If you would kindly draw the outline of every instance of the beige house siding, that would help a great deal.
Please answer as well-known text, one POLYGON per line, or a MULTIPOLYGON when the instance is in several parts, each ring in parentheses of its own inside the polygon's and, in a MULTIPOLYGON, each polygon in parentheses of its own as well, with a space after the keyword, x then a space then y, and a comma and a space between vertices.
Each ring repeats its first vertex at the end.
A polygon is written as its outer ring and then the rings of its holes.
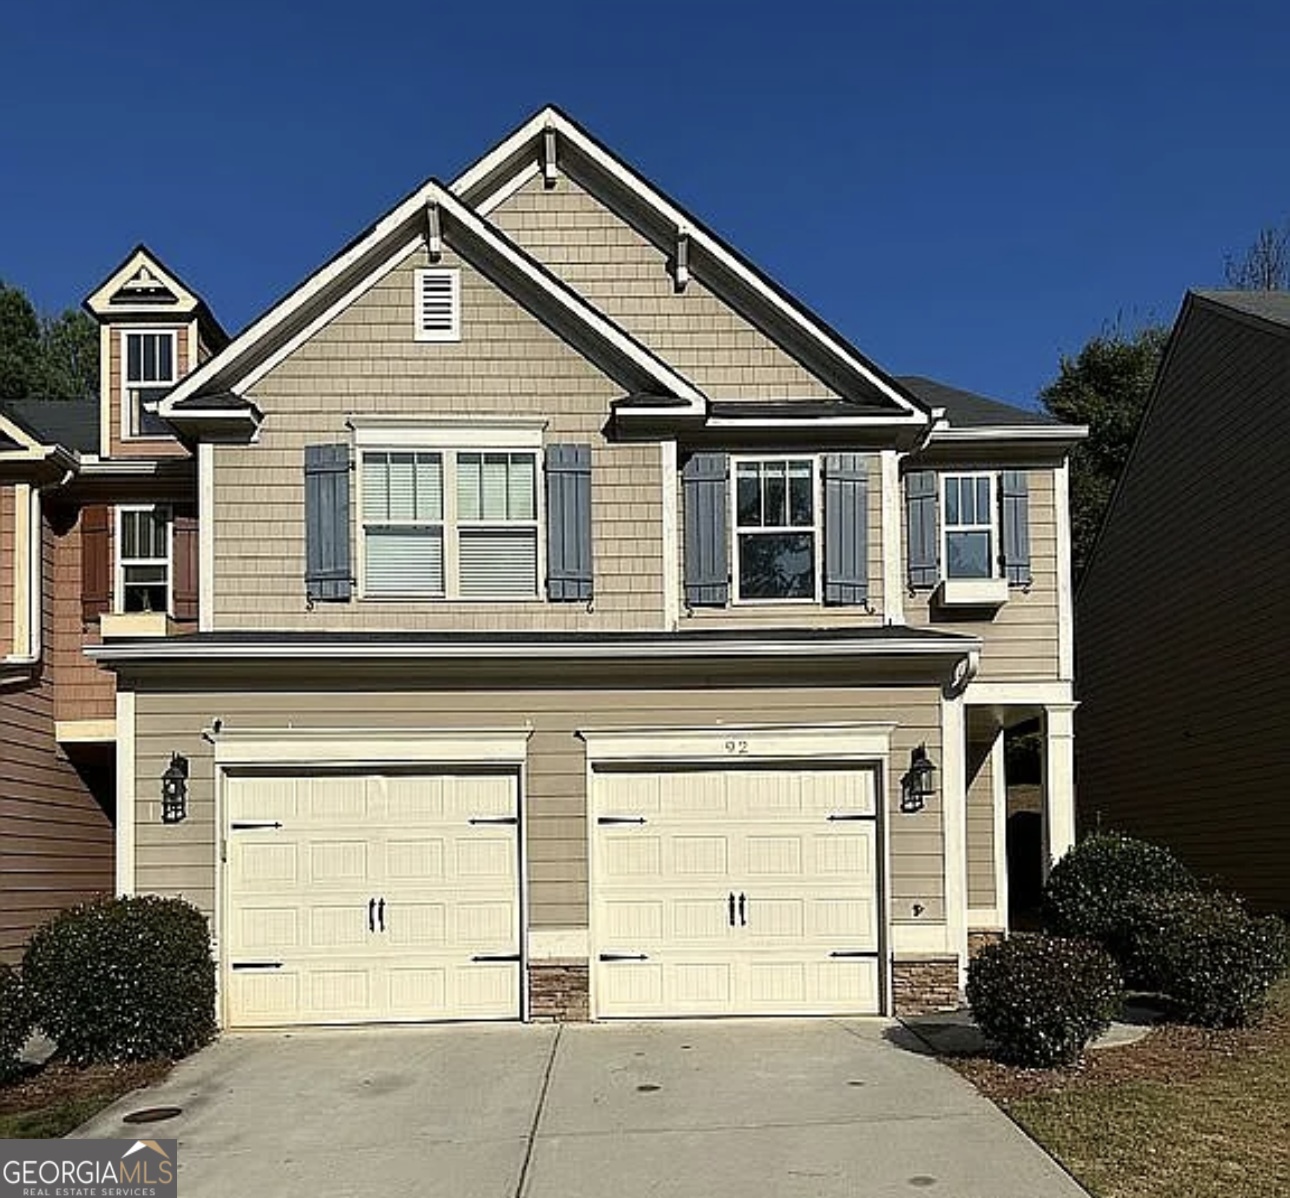
MULTIPOLYGON (((979 677, 983 681, 1052 679, 1058 677, 1058 596, 1057 577, 1055 483, 1053 470, 1035 469, 1028 471, 1031 568, 1034 581, 1029 588, 1011 587, 1008 600, 990 620, 962 619, 929 604, 929 592, 921 589, 914 597, 904 596, 906 623, 912 626, 932 626, 941 630, 980 636, 984 642, 979 677)), ((907 538, 906 517, 901 513, 902 542, 907 538)), ((907 563, 907 549, 902 544, 902 561, 907 563)), ((942 467, 943 472, 953 472, 953 468, 942 467)))
MULTIPOLYGON (((818 603, 732 603, 724 607, 686 607, 684 603, 684 535, 679 536, 675 580, 681 600, 682 628, 718 623, 730 627, 807 627, 873 625, 883 623, 884 602, 883 577, 881 458, 875 454, 869 456, 867 521, 868 605, 835 606, 818 603)), ((729 528, 732 601, 734 594, 733 576, 738 564, 733 531, 729 528)), ((678 480, 677 488, 682 531, 686 517, 684 487, 678 480)), ((823 554, 826 533, 821 512, 818 554, 823 554)))
POLYGON ((533 256, 713 399, 780 399, 828 397, 834 393, 695 278, 678 293, 666 254, 564 174, 551 189, 536 177, 490 212, 490 219, 533 256))
POLYGON ((420 249, 261 379, 249 392, 266 416, 259 442, 246 447, 216 446, 214 457, 214 627, 281 630, 432 629, 487 630, 659 629, 662 625, 662 457, 657 444, 611 444, 601 433, 611 402, 624 391, 468 265, 446 252, 439 265, 461 268, 462 338, 457 344, 414 341, 414 269, 429 263, 420 249), (546 418, 545 442, 575 441, 592 444, 595 599, 590 611, 585 604, 355 601, 305 610, 303 454, 305 444, 348 441, 347 416, 546 418))
POLYGON ((966 804, 967 882, 967 903, 969 908, 994 908, 997 901, 994 851, 994 784, 991 742, 969 742, 967 748, 967 771, 968 783, 966 804))
POLYGON ((633 668, 640 689, 621 689, 613 678, 598 686, 564 689, 553 686, 521 690, 464 686, 435 691, 344 689, 285 691, 227 689, 205 694, 141 690, 137 700, 137 886, 141 891, 183 895, 207 911, 213 910, 215 846, 212 749, 200 733, 217 716, 228 729, 288 727, 409 728, 532 727, 526 778, 526 822, 531 926, 551 928, 587 926, 586 757, 577 732, 581 728, 710 726, 783 723, 798 725, 844 721, 896 721, 887 791, 892 865, 892 917, 896 922, 939 923, 943 921, 943 846, 939 796, 918 816, 899 815, 899 772, 914 746, 925 742, 934 756, 940 756, 939 696, 933 687, 809 685, 698 685, 683 690, 667 684, 663 671, 633 668), (191 760, 190 817, 178 826, 161 825, 157 780, 173 752, 184 752, 191 760))
POLYGON ((1290 437, 1290 342, 1252 322, 1198 304, 1174 335, 1174 348, 1078 597, 1077 748, 1079 816, 1085 829, 1099 825, 1149 837, 1173 847, 1193 869, 1241 892, 1261 908, 1290 912, 1290 756, 1286 749, 1290 717, 1286 594, 1290 579, 1290 504, 1284 484, 1290 437))

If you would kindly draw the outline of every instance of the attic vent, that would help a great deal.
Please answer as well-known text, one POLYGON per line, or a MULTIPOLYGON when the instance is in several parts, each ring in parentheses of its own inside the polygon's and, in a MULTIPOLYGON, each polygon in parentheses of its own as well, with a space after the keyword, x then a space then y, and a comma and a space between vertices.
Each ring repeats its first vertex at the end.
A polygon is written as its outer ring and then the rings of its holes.
POLYGON ((416 271, 415 318, 415 334, 418 341, 460 341, 460 271, 453 269, 421 269, 416 271))

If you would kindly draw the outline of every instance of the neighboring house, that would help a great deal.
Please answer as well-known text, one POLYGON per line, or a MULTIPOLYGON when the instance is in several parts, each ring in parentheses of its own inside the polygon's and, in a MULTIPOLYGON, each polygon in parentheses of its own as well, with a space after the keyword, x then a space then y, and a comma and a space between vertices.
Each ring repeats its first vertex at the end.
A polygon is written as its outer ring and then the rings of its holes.
POLYGON ((1290 586, 1290 507, 1283 476, 1290 447, 1290 293, 1205 291, 1188 294, 1172 332, 1146 413, 1078 591, 1080 683, 1079 807, 1082 827, 1122 830, 1168 844, 1196 871, 1242 893, 1258 908, 1290 913, 1290 827, 1285 796, 1290 786, 1290 682, 1285 671, 1290 654, 1282 587, 1290 586))
POLYGON ((228 340, 204 308, 157 260, 140 247, 86 303, 100 323, 101 394, 98 400, 25 400, 0 403, 0 961, 16 960, 31 931, 60 909, 113 889, 116 770, 115 680, 86 658, 82 649, 107 635, 145 631, 196 628, 196 479, 191 453, 146 409, 194 362, 228 340))
POLYGON ((425 183, 170 390, 158 415, 196 455, 198 631, 106 637, 86 653, 116 676, 117 884, 121 891, 184 895, 211 915, 220 965, 221 1019, 228 1026, 396 1020, 882 1012, 956 1003, 971 940, 1008 926, 1002 729, 1039 715, 1044 726, 1048 850, 1057 855, 1073 840, 1073 654, 1066 455, 1082 431, 924 379, 890 377, 557 109, 545 109, 450 185, 425 183))

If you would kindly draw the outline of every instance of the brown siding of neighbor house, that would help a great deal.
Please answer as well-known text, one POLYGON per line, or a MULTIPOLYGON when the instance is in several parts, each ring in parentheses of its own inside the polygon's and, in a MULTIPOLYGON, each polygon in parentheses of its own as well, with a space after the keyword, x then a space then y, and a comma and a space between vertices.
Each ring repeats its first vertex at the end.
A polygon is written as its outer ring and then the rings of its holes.
MULTIPOLYGON (((99 643, 97 622, 85 622, 82 598, 84 581, 82 524, 84 511, 54 509, 51 514, 55 527, 51 534, 53 545, 53 593, 52 598, 53 634, 47 650, 55 683, 54 718, 59 721, 112 719, 115 713, 115 680, 112 674, 100 668, 83 653, 84 646, 99 643)), ((109 578, 111 557, 111 522, 109 518, 108 548, 109 578)))
MULTIPOLYGON (((109 452, 112 457, 136 457, 153 458, 189 456, 189 451, 175 438, 168 436, 140 438, 122 438, 122 392, 124 369, 122 358, 122 330, 114 325, 109 328, 107 384, 107 400, 110 420, 109 452)), ((189 370, 189 324, 153 324, 149 322, 146 326, 161 331, 176 330, 176 357, 177 377, 182 378, 189 370)), ((126 322, 130 329, 145 327, 144 322, 126 322)))
MULTIPOLYGON (((111 819, 90 788, 57 747, 54 736, 54 685, 48 668, 29 683, 0 691, 0 960, 15 961, 32 930, 62 908, 113 889, 113 839, 111 819)), ((53 586, 57 554, 54 535, 47 527, 43 534, 43 622, 47 639, 54 626, 53 586)))
POLYGON ((548 189, 539 178, 532 179, 490 213, 490 219, 538 260, 712 398, 785 399, 830 397, 833 393, 778 346, 694 278, 682 292, 676 290, 666 254, 564 174, 548 189))
POLYGON ((1079 815, 1083 827, 1121 830, 1172 846, 1195 871, 1241 892, 1257 907, 1290 913, 1290 685, 1286 684, 1290 648, 1285 597, 1290 578, 1290 498, 1285 483, 1290 434, 1290 338, 1256 321, 1196 300, 1178 327, 1152 403, 1078 595, 1077 754, 1079 815))
MULTIPOLYGON (((860 721, 895 722, 886 810, 899 812, 898 764, 920 743, 940 754, 940 693, 931 686, 841 685, 827 673, 813 686, 804 675, 791 684, 735 684, 709 678, 681 688, 666 670, 634 666, 632 690, 611 676, 581 688, 553 683, 520 691, 478 682, 432 692, 360 686, 284 690, 282 678, 265 677, 263 689, 224 687, 208 693, 142 690, 137 694, 137 886, 142 891, 183 895, 209 911, 213 905, 215 860, 212 750, 200 734, 217 716, 225 727, 491 728, 531 726, 525 794, 531 925, 537 927, 586 927, 588 913, 586 759, 578 728, 803 724, 860 721), (190 817, 180 825, 162 827, 155 781, 174 751, 190 757, 190 817)), ((892 920, 934 924, 944 921, 941 815, 938 798, 919 816, 890 815, 892 920)))
POLYGON ((662 455, 658 445, 612 443, 602 433, 611 403, 623 390, 472 268, 446 252, 439 265, 461 269, 462 336, 459 343, 431 343, 414 341, 414 269, 429 263, 420 249, 287 357, 250 390, 267 417, 259 441, 251 446, 215 446, 215 626, 220 629, 334 630, 339 629, 657 629, 662 627, 662 455), (546 419, 545 443, 584 442, 592 446, 592 508, 596 592, 593 603, 354 601, 305 607, 303 454, 305 445, 350 440, 346 420, 352 414, 434 418, 546 419))

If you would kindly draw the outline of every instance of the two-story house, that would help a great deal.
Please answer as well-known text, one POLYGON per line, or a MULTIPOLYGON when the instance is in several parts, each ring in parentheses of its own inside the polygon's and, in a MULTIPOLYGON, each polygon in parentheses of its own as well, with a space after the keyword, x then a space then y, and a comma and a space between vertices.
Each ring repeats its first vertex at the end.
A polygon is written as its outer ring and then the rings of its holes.
POLYGON ((196 475, 192 454, 155 415, 156 404, 189 368, 228 340, 203 303, 149 252, 139 246, 85 302, 100 327, 100 393, 97 400, 29 400, 0 403, 0 960, 14 960, 31 931, 59 909, 113 889, 116 770, 115 680, 86 657, 82 649, 112 636, 163 634, 197 629, 196 475))
POLYGON ((426 182, 168 391, 156 415, 195 459, 197 630, 106 637, 85 652, 115 677, 116 875, 120 891, 185 895, 212 918, 226 1026, 368 1021, 910 1012, 956 1002, 973 935, 998 935, 1008 924, 1002 729, 1039 715, 1044 723, 1047 852, 1058 856, 1072 840, 1072 658, 1065 456, 1080 430, 924 379, 890 376, 559 110, 544 109, 451 184, 426 182))

